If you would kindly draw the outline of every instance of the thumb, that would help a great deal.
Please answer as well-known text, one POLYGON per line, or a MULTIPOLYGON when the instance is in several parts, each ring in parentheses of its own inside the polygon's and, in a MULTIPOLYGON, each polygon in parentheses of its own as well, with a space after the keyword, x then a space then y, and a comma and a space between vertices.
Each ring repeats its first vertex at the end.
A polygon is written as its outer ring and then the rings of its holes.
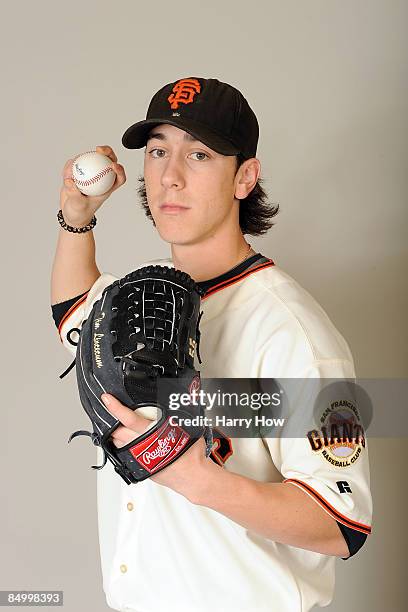
POLYGON ((129 409, 121 404, 121 403, 117 398, 112 395, 104 392, 101 396, 101 400, 111 414, 117 418, 121 421, 126 414, 129 409))
POLYGON ((115 397, 106 393, 102 393, 101 399, 111 414, 117 418, 124 426, 134 431, 142 431, 151 425, 151 421, 135 413, 135 411, 125 406, 115 397))
POLYGON ((101 395, 102 402, 107 406, 113 405, 112 404, 115 399, 114 397, 106 393, 105 393, 101 395))
POLYGON ((74 180, 70 177, 66 177, 64 180, 64 186, 70 189, 78 190, 78 188, 74 180))

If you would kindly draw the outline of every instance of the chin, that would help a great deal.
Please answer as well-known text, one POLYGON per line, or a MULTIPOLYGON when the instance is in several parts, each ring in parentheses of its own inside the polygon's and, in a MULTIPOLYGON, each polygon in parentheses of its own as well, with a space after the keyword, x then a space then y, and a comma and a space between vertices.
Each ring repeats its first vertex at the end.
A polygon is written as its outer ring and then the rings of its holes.
POLYGON ((173 244, 187 244, 191 241, 191 237, 186 234, 185 228, 174 228, 164 227, 163 224, 156 224, 156 228, 162 240, 168 243, 173 244))

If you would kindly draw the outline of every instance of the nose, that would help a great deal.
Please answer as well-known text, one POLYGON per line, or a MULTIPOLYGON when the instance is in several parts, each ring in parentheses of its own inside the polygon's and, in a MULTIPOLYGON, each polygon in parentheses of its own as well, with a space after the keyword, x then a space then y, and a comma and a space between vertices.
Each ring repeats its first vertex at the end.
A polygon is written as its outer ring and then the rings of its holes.
POLYGON ((164 164, 161 179, 162 186, 166 189, 180 189, 184 186, 185 182, 183 170, 183 163, 179 156, 175 154, 168 157, 166 164, 164 164))

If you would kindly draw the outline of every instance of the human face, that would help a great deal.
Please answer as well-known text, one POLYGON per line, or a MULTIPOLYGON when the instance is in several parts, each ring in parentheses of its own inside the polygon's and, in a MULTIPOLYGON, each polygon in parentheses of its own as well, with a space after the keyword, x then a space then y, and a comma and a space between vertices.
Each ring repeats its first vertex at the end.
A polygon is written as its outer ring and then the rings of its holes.
POLYGON ((186 245, 198 244, 205 240, 227 234, 229 230, 236 233, 239 222, 239 205, 234 199, 235 189, 236 157, 218 154, 183 130, 167 124, 161 124, 152 129, 145 149, 144 173, 147 201, 158 232, 165 241, 173 244, 186 245))

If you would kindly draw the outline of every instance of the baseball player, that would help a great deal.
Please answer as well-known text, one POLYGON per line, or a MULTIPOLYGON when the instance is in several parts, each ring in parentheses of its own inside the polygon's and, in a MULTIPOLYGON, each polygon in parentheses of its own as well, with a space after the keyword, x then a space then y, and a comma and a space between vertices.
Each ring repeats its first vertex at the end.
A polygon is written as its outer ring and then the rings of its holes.
MULTIPOLYGON (((327 606, 333 597, 335 558, 348 559, 359 551, 371 530, 372 511, 367 444, 361 425, 354 436, 349 432, 359 419, 358 410, 334 391, 317 425, 310 426, 314 406, 310 395, 310 382, 318 391, 327 379, 354 379, 354 361, 346 342, 315 299, 271 259, 253 250, 244 235, 258 235, 270 228, 277 209, 268 205, 259 182, 260 163, 256 156, 259 130, 256 117, 240 90, 218 80, 190 77, 165 85, 151 99, 146 118, 126 129, 121 142, 127 149, 145 148, 142 204, 163 240, 171 245, 171 257, 151 262, 185 271, 203 288, 200 348, 202 378, 294 379, 299 383, 290 408, 295 418, 305 426, 302 435, 280 435, 232 438, 218 428, 211 456, 205 457, 203 439, 194 444, 179 459, 149 479, 128 487, 108 465, 98 472, 98 512, 103 585, 108 605, 115 610, 139 612, 202 612, 213 609, 225 612, 305 612, 316 605, 327 606), (347 434, 340 434, 333 406, 342 406, 352 421, 347 434)), ((98 271, 92 230, 97 209, 127 178, 112 149, 106 145, 97 149, 110 157, 117 176, 112 189, 101 197, 82 196, 70 178, 70 161, 65 166, 60 206, 65 224, 60 229, 52 276, 52 312, 63 344, 74 356, 80 328, 102 291, 118 277, 98 271)), ((101 399, 122 424, 112 436, 117 447, 131 441, 141 430, 135 413, 112 396, 104 394, 101 399)))

